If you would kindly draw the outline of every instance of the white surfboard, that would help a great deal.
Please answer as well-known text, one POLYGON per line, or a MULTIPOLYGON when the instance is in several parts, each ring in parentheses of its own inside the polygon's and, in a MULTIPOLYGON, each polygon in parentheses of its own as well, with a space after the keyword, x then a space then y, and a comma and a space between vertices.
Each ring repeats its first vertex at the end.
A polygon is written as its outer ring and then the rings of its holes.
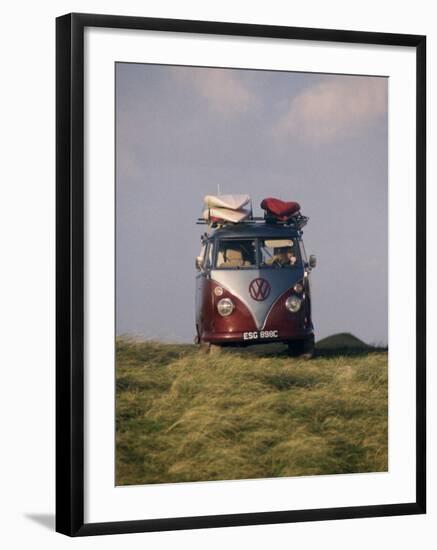
POLYGON ((211 208, 215 207, 228 209, 233 210, 237 210, 241 209, 250 202, 250 196, 246 194, 231 194, 227 195, 208 195, 204 197, 204 203, 207 208, 211 208))
POLYGON ((233 223, 237 223, 249 217, 251 211, 247 209, 239 209, 237 210, 225 208, 212 207, 203 211, 203 218, 208 221, 211 218, 217 218, 221 220, 228 221, 233 223))

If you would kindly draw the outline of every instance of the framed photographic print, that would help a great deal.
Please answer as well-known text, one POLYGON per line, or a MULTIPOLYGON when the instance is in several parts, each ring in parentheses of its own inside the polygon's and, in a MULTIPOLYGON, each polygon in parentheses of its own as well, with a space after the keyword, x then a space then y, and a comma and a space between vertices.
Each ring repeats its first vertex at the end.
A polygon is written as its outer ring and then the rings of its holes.
POLYGON ((75 536, 425 513, 425 36, 84 14, 68 14, 57 19, 57 531, 75 536))

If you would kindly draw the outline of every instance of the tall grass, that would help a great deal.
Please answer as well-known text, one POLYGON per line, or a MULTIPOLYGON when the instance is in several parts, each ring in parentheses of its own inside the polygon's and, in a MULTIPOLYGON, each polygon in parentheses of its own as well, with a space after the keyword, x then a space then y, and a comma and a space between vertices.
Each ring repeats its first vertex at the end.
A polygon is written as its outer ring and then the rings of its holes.
POLYGON ((224 351, 219 354, 207 355, 193 346, 144 343, 120 339, 117 344, 116 387, 116 485, 238 479, 382 471, 387 471, 387 352, 368 352, 320 355, 310 362, 290 358, 284 354, 266 355, 258 350, 224 351))

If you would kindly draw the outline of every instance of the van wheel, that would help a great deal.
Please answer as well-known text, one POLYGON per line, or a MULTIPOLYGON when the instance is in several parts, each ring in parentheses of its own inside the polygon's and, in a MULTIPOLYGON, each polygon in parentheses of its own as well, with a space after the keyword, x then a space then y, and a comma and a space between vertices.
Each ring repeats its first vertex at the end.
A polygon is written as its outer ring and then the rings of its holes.
POLYGON ((314 357, 314 347, 315 349, 314 340, 314 335, 312 334, 306 338, 298 340, 293 341, 288 343, 288 347, 289 355, 293 357, 298 357, 302 359, 310 359, 314 357))
POLYGON ((219 354, 221 351, 221 346, 213 344, 209 344, 209 353, 212 354, 219 354))
POLYGON ((217 354, 221 352, 221 346, 212 344, 208 342, 204 342, 200 341, 198 345, 199 349, 205 353, 212 354, 217 354))
POLYGON ((203 353, 208 353, 209 351, 210 344, 206 342, 199 341, 198 347, 200 351, 205 352, 203 353))

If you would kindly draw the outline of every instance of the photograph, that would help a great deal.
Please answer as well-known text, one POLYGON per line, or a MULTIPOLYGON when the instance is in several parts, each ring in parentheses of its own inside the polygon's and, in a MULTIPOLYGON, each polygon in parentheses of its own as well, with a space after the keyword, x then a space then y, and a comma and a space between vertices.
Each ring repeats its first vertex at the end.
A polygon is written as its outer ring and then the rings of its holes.
MULTIPOLYGON (((115 68, 115 486, 125 486, 389 472, 388 439, 388 253, 388 95, 390 78, 377 74, 359 75, 143 63, 116 61, 115 68)), ((405 250, 405 261, 414 262, 414 251, 405 250)))
POLYGON ((48 2, 8 2, 4 7, 3 106, 1 121, 4 132, 2 224, 3 243, 2 356, 6 378, 2 395, 2 546, 7 550, 96 550, 265 550, 275 547, 296 550, 376 550, 387 545, 397 550, 431 550, 437 537, 437 475, 427 475, 437 453, 437 405, 435 401, 437 350, 431 343, 437 328, 437 262, 431 252, 437 236, 437 184, 437 163, 437 131, 432 132, 433 99, 437 92, 437 27, 431 3, 420 0, 402 11, 398 2, 273 2, 127 1, 48 2))

